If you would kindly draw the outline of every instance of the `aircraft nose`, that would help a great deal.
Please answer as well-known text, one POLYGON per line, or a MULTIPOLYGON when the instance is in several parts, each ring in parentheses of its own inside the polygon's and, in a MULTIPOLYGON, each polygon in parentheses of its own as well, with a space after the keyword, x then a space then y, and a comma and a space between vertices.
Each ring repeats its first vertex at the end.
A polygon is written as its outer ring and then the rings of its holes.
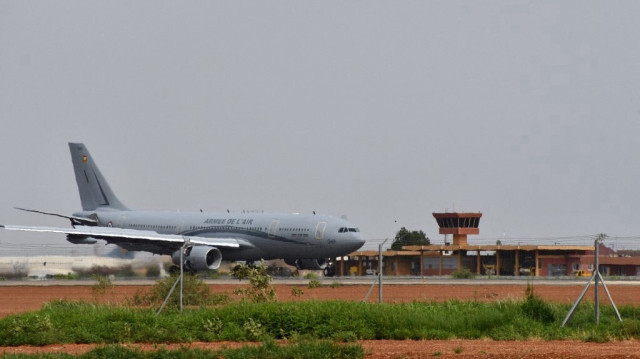
POLYGON ((349 241, 349 244, 353 247, 352 251, 355 251, 362 247, 366 241, 363 237, 361 233, 353 233, 349 241))

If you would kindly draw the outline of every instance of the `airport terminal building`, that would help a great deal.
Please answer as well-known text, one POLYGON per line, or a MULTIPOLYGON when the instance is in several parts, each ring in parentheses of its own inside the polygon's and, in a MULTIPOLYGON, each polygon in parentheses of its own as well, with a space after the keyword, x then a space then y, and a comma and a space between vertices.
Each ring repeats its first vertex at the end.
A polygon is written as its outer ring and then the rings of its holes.
MULTIPOLYGON (((558 245, 473 245, 468 243, 467 236, 479 234, 479 225, 482 213, 445 212, 432 214, 439 226, 439 233, 453 238, 452 242, 444 245, 404 246, 402 251, 383 251, 383 274, 391 276, 433 276, 450 275, 456 271, 465 269, 479 275, 548 277, 555 276, 590 276, 594 269, 594 245, 558 245)), ((357 251, 337 261, 336 276, 363 276, 378 273, 378 251, 357 251)), ((600 245, 600 270, 603 275, 630 276, 640 276, 640 257, 617 256, 610 248, 600 245)))

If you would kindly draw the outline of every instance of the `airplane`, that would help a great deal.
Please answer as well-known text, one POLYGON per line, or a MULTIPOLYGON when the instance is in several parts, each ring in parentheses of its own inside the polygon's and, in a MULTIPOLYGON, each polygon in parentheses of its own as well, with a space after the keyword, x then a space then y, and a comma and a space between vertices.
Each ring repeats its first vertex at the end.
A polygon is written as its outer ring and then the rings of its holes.
POLYGON ((346 255, 360 248, 365 241, 359 229, 344 218, 312 214, 275 214, 269 213, 191 212, 148 211, 130 209, 120 202, 101 173, 85 145, 81 143, 68 143, 83 210, 69 215, 19 208, 15 209, 65 218, 71 221, 71 228, 6 225, 0 225, 4 229, 9 230, 66 234, 69 242, 76 244, 92 244, 102 240, 130 251, 145 251, 160 255, 170 255, 176 267, 180 265, 180 252, 183 248, 183 269, 192 272, 218 269, 222 260, 252 262, 262 260, 281 259, 299 269, 326 270, 330 259, 346 255))

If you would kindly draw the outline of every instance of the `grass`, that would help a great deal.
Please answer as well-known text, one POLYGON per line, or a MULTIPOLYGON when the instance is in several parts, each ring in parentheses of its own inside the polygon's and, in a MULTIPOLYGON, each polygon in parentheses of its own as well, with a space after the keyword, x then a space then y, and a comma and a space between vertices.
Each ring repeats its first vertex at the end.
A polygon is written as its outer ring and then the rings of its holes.
POLYGON ((214 351, 184 348, 170 351, 162 349, 155 351, 144 351, 128 348, 118 345, 110 345, 96 348, 84 354, 75 356, 61 353, 49 354, 5 354, 3 358, 16 359, 20 358, 31 359, 35 358, 58 359, 76 358, 91 359, 114 359, 121 358, 144 359, 157 359, 172 358, 183 359, 218 358, 241 359, 268 359, 291 358, 320 359, 328 358, 345 359, 356 359, 363 358, 364 352, 360 345, 338 345, 324 341, 309 341, 294 344, 281 346, 271 342, 266 342, 259 346, 245 346, 239 349, 226 349, 214 351))
MULTIPOLYGON (((229 294, 212 294, 209 287, 198 276, 185 274, 184 276, 183 289, 183 304, 191 306, 203 306, 224 305, 230 301, 229 294)), ((159 280, 147 291, 139 291, 127 301, 131 306, 140 307, 157 308, 165 299, 167 294, 178 278, 177 274, 159 280)), ((179 308, 179 290, 174 290, 167 304, 168 308, 179 308)))
POLYGON ((305 274, 303 278, 306 279, 313 280, 317 280, 319 278, 317 274, 314 272, 309 272, 305 274))
POLYGON ((157 317, 153 308, 119 307, 86 302, 53 301, 43 306, 42 310, 0 318, 0 345, 43 345, 57 343, 117 343, 140 342, 163 343, 185 343, 195 341, 248 341, 278 339, 296 340, 303 339, 329 339, 341 342, 348 342, 360 339, 470 339, 489 338, 497 340, 524 340, 534 338, 553 340, 569 339, 595 342, 640 338, 640 308, 628 306, 619 308, 625 322, 618 322, 611 306, 601 306, 601 324, 596 326, 593 320, 593 304, 583 303, 576 312, 568 326, 561 329, 560 324, 570 305, 526 301, 494 302, 490 303, 451 301, 442 303, 430 302, 417 302, 398 304, 374 304, 340 301, 252 302, 236 302, 213 308, 187 308, 181 316, 176 309, 170 309, 157 317))

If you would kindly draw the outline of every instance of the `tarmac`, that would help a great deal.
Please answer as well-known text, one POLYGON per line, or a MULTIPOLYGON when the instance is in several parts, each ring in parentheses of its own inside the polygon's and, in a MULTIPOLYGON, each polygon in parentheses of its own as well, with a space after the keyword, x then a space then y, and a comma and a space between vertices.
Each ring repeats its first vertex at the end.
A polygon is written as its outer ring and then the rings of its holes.
MULTIPOLYGON (((532 283, 539 285, 570 286, 585 285, 590 277, 572 278, 563 277, 559 278, 511 277, 494 277, 488 278, 484 277, 472 279, 454 279, 450 277, 403 277, 383 276, 383 284, 404 285, 422 285, 427 284, 450 285, 469 285, 473 286, 494 285, 525 285, 532 283)), ((26 280, 0 280, 0 287, 23 286, 92 286, 97 282, 92 279, 70 280, 42 279, 30 279, 26 280)), ((374 276, 364 277, 322 277, 317 279, 323 284, 339 283, 341 285, 364 285, 378 283, 378 278, 374 276)), ((136 286, 153 285, 158 279, 142 279, 138 278, 126 279, 117 278, 111 281, 113 285, 124 286, 136 286)), ((636 277, 629 278, 611 280, 605 279, 606 285, 625 286, 640 286, 640 278, 636 277)), ((300 278, 286 278, 274 277, 273 283, 285 285, 306 285, 310 279, 300 278)), ((221 279, 207 279, 203 281, 210 285, 223 285, 248 283, 248 281, 242 281, 232 278, 223 278, 221 279)))

